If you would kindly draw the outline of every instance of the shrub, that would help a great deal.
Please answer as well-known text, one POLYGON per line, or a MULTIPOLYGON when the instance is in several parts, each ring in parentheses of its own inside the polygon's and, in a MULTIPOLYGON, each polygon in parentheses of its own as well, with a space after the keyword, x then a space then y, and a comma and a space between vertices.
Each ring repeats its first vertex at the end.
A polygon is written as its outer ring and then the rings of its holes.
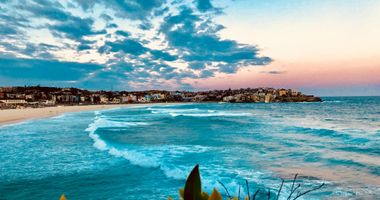
MULTIPOLYGON (((222 197, 218 190, 214 189, 210 196, 207 192, 202 191, 201 186, 201 180, 199 170, 199 165, 196 165, 188 176, 184 189, 180 189, 179 192, 180 198, 183 200, 222 200, 222 197)), ((324 183, 314 188, 304 191, 300 191, 301 184, 295 184, 298 175, 296 174, 293 180, 290 192, 286 200, 295 200, 311 192, 320 189, 326 184, 324 183)), ((271 193, 269 189, 266 196, 268 200, 273 199, 278 200, 281 194, 282 189, 284 184, 284 180, 282 180, 281 185, 277 192, 277 195, 271 198, 271 193)), ((260 191, 258 188, 255 193, 251 196, 249 192, 249 185, 246 179, 246 183, 248 195, 243 200, 256 200, 257 196, 260 191)), ((225 190, 227 195, 227 200, 240 200, 240 193, 238 197, 231 197, 227 189, 223 183, 219 182, 225 190)), ((173 200, 170 196, 167 200, 173 200)))

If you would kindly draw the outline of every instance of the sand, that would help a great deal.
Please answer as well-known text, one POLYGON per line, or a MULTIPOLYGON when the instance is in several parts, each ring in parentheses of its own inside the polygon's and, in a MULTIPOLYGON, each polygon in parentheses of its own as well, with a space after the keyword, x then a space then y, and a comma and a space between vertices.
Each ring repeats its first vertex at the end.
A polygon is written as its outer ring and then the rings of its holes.
POLYGON ((19 122, 32 119, 47 118, 56 116, 64 113, 71 112, 87 111, 96 110, 101 110, 114 108, 121 107, 144 106, 149 105, 154 105, 152 104, 114 104, 112 105, 89 105, 67 106, 48 107, 42 108, 34 108, 16 109, 0 110, 0 125, 10 124, 19 122))

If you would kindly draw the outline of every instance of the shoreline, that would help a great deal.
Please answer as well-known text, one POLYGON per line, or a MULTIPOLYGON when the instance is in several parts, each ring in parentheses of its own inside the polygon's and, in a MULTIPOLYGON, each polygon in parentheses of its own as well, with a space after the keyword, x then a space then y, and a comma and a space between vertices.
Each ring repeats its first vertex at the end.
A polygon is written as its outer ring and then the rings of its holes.
POLYGON ((103 110, 115 108, 132 107, 139 106, 162 105, 166 105, 179 104, 177 103, 149 103, 147 104, 129 104, 95 105, 86 105, 64 106, 58 106, 50 107, 36 108, 14 109, 8 109, 0 110, 0 126, 18 123, 29 120, 37 119, 48 118, 60 115, 66 113, 72 113, 84 111, 90 111, 103 110))

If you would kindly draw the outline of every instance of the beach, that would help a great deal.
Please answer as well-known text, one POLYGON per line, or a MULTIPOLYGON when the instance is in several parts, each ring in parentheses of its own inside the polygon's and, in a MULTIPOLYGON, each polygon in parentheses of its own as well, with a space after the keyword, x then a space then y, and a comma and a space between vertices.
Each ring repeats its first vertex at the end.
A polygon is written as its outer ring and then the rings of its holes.
MULTIPOLYGON (((48 107, 40 108, 34 108, 16 109, 12 109, 0 110, 0 125, 10 124, 20 122, 26 120, 44 118, 52 117, 69 112, 77 112, 84 111, 101 110, 122 107, 140 106, 147 105, 153 105, 151 104, 109 104, 107 105, 87 105, 65 106, 48 107)), ((164 104, 166 103, 161 103, 164 104)))

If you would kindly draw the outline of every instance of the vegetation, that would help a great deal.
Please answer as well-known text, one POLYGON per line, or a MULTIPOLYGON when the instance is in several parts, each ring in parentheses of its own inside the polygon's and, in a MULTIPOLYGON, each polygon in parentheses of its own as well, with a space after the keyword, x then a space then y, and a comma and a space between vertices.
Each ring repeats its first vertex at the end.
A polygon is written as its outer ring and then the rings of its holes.
MULTIPOLYGON (((179 193, 181 200, 223 200, 222 196, 218 190, 214 188, 210 196, 207 192, 201 190, 201 181, 199 169, 199 165, 196 165, 188 176, 184 189, 180 189, 179 193)), ((277 192, 277 195, 271 197, 271 190, 265 191, 262 192, 266 193, 265 197, 261 196, 260 197, 257 195, 261 192, 258 188, 252 196, 250 194, 248 181, 246 179, 246 183, 247 195, 241 200, 257 200, 261 199, 272 200, 279 200, 284 184, 285 180, 282 180, 280 187, 277 192)), ((296 180, 298 175, 296 174, 292 182, 291 189, 289 194, 286 199, 289 200, 296 200, 305 195, 309 193, 317 190, 322 188, 326 184, 324 183, 314 188, 305 191, 301 191, 301 184, 296 184, 296 180)), ((238 197, 232 197, 228 190, 222 182, 219 182, 225 190, 227 196, 227 200, 240 200, 240 187, 238 197)), ((66 200, 65 194, 61 194, 60 200, 66 200)), ((173 200, 170 196, 167 200, 173 200)))
MULTIPOLYGON (((199 165, 196 165, 191 172, 188 177, 184 189, 179 189, 180 198, 183 200, 222 200, 222 196, 218 190, 214 189, 211 195, 201 190, 201 180, 199 170, 199 165)), ((295 200, 309 193, 317 190, 322 188, 326 184, 324 183, 314 188, 305 191, 301 191, 301 184, 296 184, 296 180, 298 175, 296 174, 292 182, 291 190, 286 199, 289 200, 295 200)), ((253 195, 250 195, 249 188, 249 184, 246 179, 247 196, 244 197, 244 200, 255 200, 262 199, 273 200, 271 199, 279 200, 284 184, 285 180, 282 180, 280 187, 277 192, 277 195, 271 197, 271 190, 266 191, 262 191, 267 194, 263 197, 259 197, 260 189, 257 189, 253 195)), ((240 200, 240 187, 239 189, 239 193, 238 197, 232 197, 227 189, 223 183, 219 182, 225 190, 227 196, 227 200, 240 200)), ((170 196, 167 200, 173 200, 170 196)))

